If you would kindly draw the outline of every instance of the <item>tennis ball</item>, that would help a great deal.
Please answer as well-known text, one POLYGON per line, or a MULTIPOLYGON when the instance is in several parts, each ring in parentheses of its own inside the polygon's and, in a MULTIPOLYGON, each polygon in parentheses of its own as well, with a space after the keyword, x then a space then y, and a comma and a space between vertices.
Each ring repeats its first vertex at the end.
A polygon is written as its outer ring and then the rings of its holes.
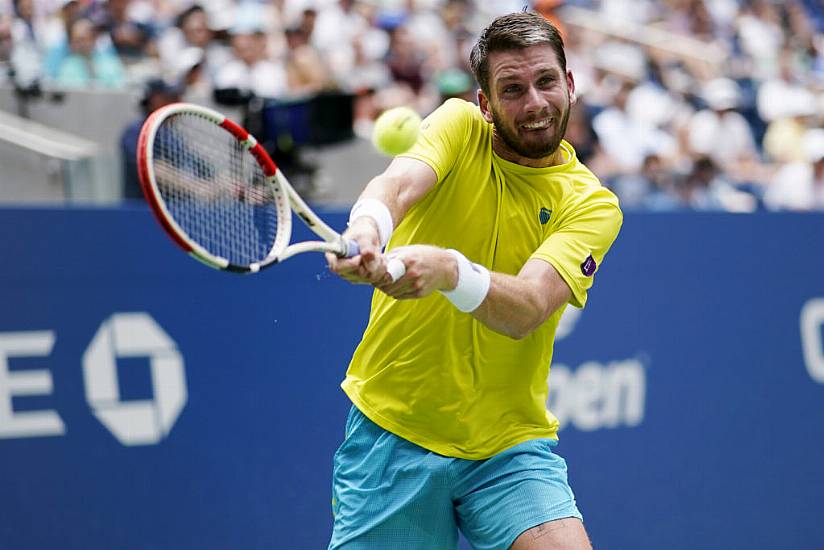
POLYGON ((414 110, 408 107, 398 107, 387 110, 379 116, 375 123, 372 135, 372 143, 377 150, 388 156, 396 156, 408 150, 415 144, 420 130, 421 118, 414 110))

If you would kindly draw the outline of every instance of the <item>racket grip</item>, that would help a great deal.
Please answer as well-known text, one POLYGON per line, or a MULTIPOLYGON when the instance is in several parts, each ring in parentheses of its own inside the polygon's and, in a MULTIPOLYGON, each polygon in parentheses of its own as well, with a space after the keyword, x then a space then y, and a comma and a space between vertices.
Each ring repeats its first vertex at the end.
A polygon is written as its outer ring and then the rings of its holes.
POLYGON ((406 270, 404 262, 399 258, 393 257, 388 260, 387 267, 387 272, 389 273, 392 280, 394 282, 400 279, 405 274, 406 270))
MULTIPOLYGON (((388 261, 386 268, 393 282, 397 281, 399 279, 405 274, 406 270, 405 265, 401 259, 396 257, 392 257, 388 261)), ((345 244, 347 248, 346 250, 345 257, 350 258, 358 255, 360 251, 359 246, 355 240, 347 240, 345 244)))
POLYGON ((360 250, 359 251, 359 246, 356 241, 352 240, 345 241, 346 251, 344 257, 349 258, 353 257, 359 254, 360 250))

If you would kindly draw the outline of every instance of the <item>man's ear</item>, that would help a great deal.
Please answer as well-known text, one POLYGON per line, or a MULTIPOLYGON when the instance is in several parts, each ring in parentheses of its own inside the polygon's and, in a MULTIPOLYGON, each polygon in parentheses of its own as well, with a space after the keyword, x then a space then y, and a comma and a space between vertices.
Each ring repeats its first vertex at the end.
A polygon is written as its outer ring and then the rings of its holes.
POLYGON ((483 91, 480 88, 477 93, 479 107, 484 118, 488 123, 493 123, 493 119, 492 114, 489 107, 489 103, 483 91))
POLYGON ((574 105, 577 101, 577 97, 575 91, 575 85, 573 73, 570 69, 567 69, 566 76, 569 95, 570 101, 570 106, 574 105))

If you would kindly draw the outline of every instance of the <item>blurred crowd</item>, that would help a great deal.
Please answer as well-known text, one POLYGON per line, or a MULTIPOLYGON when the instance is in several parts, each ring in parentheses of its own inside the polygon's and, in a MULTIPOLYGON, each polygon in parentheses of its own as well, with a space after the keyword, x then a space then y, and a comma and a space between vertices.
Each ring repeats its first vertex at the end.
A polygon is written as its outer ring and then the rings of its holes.
POLYGON ((624 209, 748 211, 761 210, 824 211, 824 4, 819 0, 489 0, 0 0, 0 80, 25 91, 42 87, 144 89, 143 114, 177 99, 211 103, 219 91, 234 90, 244 97, 297 98, 335 91, 353 95, 354 133, 368 137, 375 117, 386 108, 407 104, 425 115, 450 96, 474 101, 477 86, 468 68, 468 53, 480 29, 496 15, 529 7, 556 23, 564 35, 579 100, 570 117, 567 136, 583 160, 620 196, 624 209))

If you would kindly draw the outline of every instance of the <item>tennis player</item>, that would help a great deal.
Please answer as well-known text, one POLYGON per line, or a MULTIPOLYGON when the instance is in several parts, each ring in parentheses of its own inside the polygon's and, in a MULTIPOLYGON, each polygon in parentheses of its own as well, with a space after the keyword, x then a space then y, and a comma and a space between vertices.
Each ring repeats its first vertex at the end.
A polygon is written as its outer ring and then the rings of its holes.
POLYGON ((576 91, 558 30, 537 14, 519 13, 498 17, 483 31, 471 54, 471 64, 479 85, 479 105, 451 98, 424 120, 418 143, 369 183, 352 210, 347 235, 359 243, 362 253, 351 259, 328 258, 331 269, 349 281, 376 285, 368 326, 354 354, 342 387, 353 403, 345 428, 345 439, 334 457, 333 486, 334 527, 329 549, 456 549, 459 529, 475 549, 591 549, 567 476, 566 463, 556 452, 558 420, 545 409, 555 329, 567 304, 583 308, 597 272, 623 221, 617 200, 579 160, 563 137, 576 91), (394 256, 404 261, 407 273, 394 284, 385 272, 387 258, 394 256))

